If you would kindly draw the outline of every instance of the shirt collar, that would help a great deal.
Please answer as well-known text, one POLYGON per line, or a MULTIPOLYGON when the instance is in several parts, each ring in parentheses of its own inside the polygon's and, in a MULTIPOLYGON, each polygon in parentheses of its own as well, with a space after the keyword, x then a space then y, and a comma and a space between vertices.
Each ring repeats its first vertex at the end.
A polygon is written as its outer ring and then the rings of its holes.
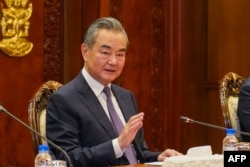
MULTIPOLYGON (((104 88, 104 85, 103 85, 97 81, 86 71, 85 67, 83 67, 82 72, 82 74, 86 80, 86 81, 96 96, 100 95, 100 92, 101 94, 104 88)), ((111 84, 108 84, 109 87, 111 87, 111 84)))

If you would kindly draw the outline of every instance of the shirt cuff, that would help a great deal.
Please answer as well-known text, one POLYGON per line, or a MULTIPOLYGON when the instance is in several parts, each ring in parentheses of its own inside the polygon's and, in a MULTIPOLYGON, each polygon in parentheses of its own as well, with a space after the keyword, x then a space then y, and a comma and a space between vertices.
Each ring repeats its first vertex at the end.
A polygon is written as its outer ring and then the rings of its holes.
POLYGON ((123 151, 120 147, 118 142, 118 138, 117 138, 113 140, 112 141, 113 147, 115 154, 116 158, 118 158, 122 157, 123 153, 123 151))

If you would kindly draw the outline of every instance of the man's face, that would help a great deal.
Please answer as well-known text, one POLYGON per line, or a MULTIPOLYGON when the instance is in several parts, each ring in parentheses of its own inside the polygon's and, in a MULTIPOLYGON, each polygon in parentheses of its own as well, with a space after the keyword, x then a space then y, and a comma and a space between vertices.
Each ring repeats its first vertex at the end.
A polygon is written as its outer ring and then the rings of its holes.
POLYGON ((94 44, 92 48, 88 48, 88 46, 84 44, 82 44, 81 49, 85 64, 84 64, 87 71, 92 77, 102 84, 105 85, 115 80, 121 73, 123 69, 125 62, 125 58, 127 46, 127 42, 126 39, 122 33, 110 30, 102 29, 98 32, 96 39, 96 41, 94 44))

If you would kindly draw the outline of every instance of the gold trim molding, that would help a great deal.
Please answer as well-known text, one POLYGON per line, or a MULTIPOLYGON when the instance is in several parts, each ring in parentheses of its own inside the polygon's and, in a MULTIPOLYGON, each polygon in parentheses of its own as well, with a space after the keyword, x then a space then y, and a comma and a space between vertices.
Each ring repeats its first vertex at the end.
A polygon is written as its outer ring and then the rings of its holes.
POLYGON ((33 8, 32 7, 32 3, 28 3, 29 0, 4 0, 6 7, 7 8, 4 8, 4 4, 0 2, 0 16, 1 22, 0 22, 2 38, 3 38, 0 42, 0 49, 6 54, 12 57, 21 57, 26 55, 29 54, 33 47, 33 43, 26 39, 29 35, 30 22, 29 20, 31 16, 33 8))

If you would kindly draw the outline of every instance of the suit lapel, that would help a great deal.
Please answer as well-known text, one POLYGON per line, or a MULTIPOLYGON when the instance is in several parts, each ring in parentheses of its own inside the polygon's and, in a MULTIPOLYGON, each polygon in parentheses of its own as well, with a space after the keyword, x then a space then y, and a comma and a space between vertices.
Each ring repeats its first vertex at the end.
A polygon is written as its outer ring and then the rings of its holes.
MULTIPOLYGON (((130 119, 129 118, 135 114, 137 114, 134 112, 137 112, 135 106, 131 106, 130 102, 129 104, 128 102, 128 98, 130 98, 121 93, 116 87, 111 87, 113 88, 112 90, 114 94, 115 95, 120 108, 122 112, 126 122, 130 119)), ((137 155, 138 160, 141 162, 145 162, 145 159, 143 158, 142 151, 140 146, 141 144, 138 139, 135 139, 138 137, 136 137, 133 142, 137 155)))
POLYGON ((102 125, 103 128, 106 132, 112 139, 116 137, 118 137, 117 136, 110 121, 105 112, 102 106, 97 98, 91 89, 82 75, 81 76, 82 79, 78 81, 78 86, 77 88, 80 95, 80 99, 82 102, 89 110, 83 112, 90 112, 95 118, 98 123, 102 125))
POLYGON ((127 122, 132 115, 133 113, 130 112, 134 110, 130 108, 132 107, 126 102, 128 101, 125 96, 121 93, 120 92, 117 88, 113 87, 112 86, 112 90, 115 96, 119 106, 126 122, 127 122))
MULTIPOLYGON (((112 139, 116 138, 117 136, 110 121, 101 105, 99 101, 89 86, 84 78, 81 73, 77 76, 76 81, 77 85, 76 88, 78 92, 80 95, 81 100, 84 106, 86 106, 89 110, 83 112, 91 112, 94 116, 97 122, 102 125, 103 128, 110 137, 112 139)), ((120 88, 114 87, 112 85, 112 90, 114 94, 115 95, 120 108, 123 114, 126 123, 129 119, 134 113, 136 109, 128 103, 128 99, 126 99, 130 97, 127 97, 118 90, 120 88)), ((140 144, 136 140, 133 142, 137 151, 137 155, 140 161, 144 163, 144 161, 140 147, 140 144)))

